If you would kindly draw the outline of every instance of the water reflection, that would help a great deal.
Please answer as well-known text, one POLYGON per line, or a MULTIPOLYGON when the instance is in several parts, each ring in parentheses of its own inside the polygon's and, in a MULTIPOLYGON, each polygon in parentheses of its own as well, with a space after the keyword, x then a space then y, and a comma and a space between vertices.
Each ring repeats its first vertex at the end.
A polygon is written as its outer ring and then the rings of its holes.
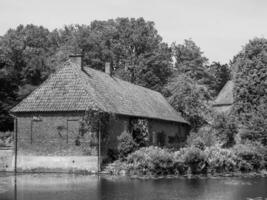
POLYGON ((183 178, 175 179, 156 179, 150 180, 130 179, 126 177, 96 176, 71 175, 63 174, 26 174, 17 176, 2 174, 0 177, 0 200, 58 200, 62 199, 67 200, 135 200, 140 199, 148 200, 173 199, 177 200, 181 199, 186 200, 232 200, 245 199, 262 197, 262 199, 267 198, 267 178, 224 178, 202 179, 187 179, 183 178))

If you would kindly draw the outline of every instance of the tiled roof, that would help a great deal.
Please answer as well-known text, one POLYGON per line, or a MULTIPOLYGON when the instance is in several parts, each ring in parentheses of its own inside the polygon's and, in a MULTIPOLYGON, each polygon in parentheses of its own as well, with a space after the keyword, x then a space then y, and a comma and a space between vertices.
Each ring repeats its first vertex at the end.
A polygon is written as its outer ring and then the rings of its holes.
POLYGON ((62 68, 52 75, 26 98, 11 110, 12 113, 31 112, 46 112, 69 111, 83 111, 97 107, 106 112, 124 115, 151 118, 178 122, 187 123, 169 104, 165 98, 159 93, 155 91, 139 86, 130 83, 85 66, 83 72, 77 64, 67 61, 62 68))
POLYGON ((233 95, 233 91, 234 83, 231 79, 230 81, 228 81, 220 92, 216 99, 215 100, 213 106, 231 105, 234 103, 233 95))

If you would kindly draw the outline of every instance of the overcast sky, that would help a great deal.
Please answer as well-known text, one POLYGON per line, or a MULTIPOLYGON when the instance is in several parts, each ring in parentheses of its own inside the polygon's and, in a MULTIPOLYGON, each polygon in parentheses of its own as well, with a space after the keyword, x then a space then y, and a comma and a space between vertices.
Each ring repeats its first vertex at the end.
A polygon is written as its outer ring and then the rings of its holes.
POLYGON ((171 43, 171 42, 182 43, 184 39, 191 38, 200 46, 206 57, 208 57, 210 62, 214 61, 227 62, 236 54, 241 50, 242 46, 246 44, 248 40, 257 37, 267 37, 267 0, 166 0, 0 0, 0 35, 2 35, 10 28, 14 28, 20 24, 27 24, 32 23, 38 25, 43 25, 51 30, 55 28, 60 28, 67 24, 77 23, 80 24, 88 24, 94 19, 103 20, 119 17, 144 17, 145 19, 154 21, 160 34, 166 42, 171 43))

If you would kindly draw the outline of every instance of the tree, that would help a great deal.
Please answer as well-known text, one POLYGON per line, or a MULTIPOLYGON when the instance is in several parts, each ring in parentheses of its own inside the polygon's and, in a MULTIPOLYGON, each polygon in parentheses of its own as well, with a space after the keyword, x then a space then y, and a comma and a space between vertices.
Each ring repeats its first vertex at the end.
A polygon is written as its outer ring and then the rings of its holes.
POLYGON ((185 74, 188 76, 199 83, 202 84, 205 79, 209 77, 206 66, 208 59, 204 56, 202 51, 201 51, 200 47, 197 46, 193 40, 189 39, 184 41, 184 44, 180 44, 176 45, 174 42, 172 45, 173 53, 176 61, 175 64, 175 68, 179 71, 177 72, 185 74))
POLYGON ((229 66, 226 64, 221 64, 218 62, 213 62, 212 64, 208 66, 208 72, 210 76, 208 83, 207 81, 206 83, 213 97, 216 97, 221 90, 227 82, 228 81, 231 79, 231 72, 229 66))
POLYGON ((195 81, 188 77, 184 75, 179 75, 173 77, 166 87, 166 96, 168 97, 169 103, 189 121, 191 125, 193 131, 197 131, 203 125, 211 122, 211 113, 208 104, 209 94, 206 88, 195 83, 195 81))
POLYGON ((56 30, 53 38, 59 42, 62 50, 76 53, 80 51, 84 52, 84 64, 93 68, 104 71, 105 62, 110 62, 114 69, 114 75, 119 77, 127 81, 143 86, 160 91, 170 75, 172 66, 171 51, 167 44, 162 42, 162 40, 154 26, 154 23, 150 21, 146 21, 142 18, 135 19, 133 18, 118 18, 114 20, 100 21, 94 21, 89 25, 73 25, 65 27, 63 30, 56 30))
POLYGON ((13 130, 13 120, 9 113, 9 109, 17 103, 21 98, 20 94, 26 95, 33 90, 28 89, 34 88, 47 78, 53 67, 48 59, 54 52, 56 48, 50 40, 50 31, 40 26, 29 25, 25 26, 21 25, 15 29, 11 29, 0 39, 0 68, 1 72, 0 81, 1 85, 0 98, 0 109, 1 113, 0 120, 0 131, 13 130), (23 92, 19 91, 23 88, 23 92), (25 91, 25 85, 27 89, 25 91), (24 93, 27 91, 27 94, 24 93))
POLYGON ((0 130, 2 131, 6 131, 13 130, 13 119, 9 114, 9 110, 16 102, 16 92, 18 89, 18 88, 14 81, 12 76, 10 76, 6 70, 7 69, 0 69, 0 86, 1 84, 0 91, 0 130))
POLYGON ((237 121, 241 127, 243 131, 241 132, 246 132, 246 136, 251 139, 265 141, 266 143, 267 137, 267 70, 267 40, 264 38, 256 38, 250 41, 245 46, 241 52, 235 57, 235 61, 233 64, 236 69, 236 72, 234 80, 235 84, 234 91, 234 110, 236 117, 237 121))

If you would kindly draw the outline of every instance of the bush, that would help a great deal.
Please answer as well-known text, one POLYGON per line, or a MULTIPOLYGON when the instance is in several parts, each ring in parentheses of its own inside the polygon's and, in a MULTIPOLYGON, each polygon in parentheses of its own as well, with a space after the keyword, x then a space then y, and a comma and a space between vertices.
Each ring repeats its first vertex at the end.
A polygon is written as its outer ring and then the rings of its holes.
POLYGON ((173 153, 169 152, 168 150, 157 147, 151 146, 146 148, 145 147, 138 150, 131 154, 127 157, 127 164, 132 164, 132 170, 136 172, 137 171, 142 172, 142 174, 146 174, 161 175, 173 174, 174 172, 174 164, 173 153))
POLYGON ((239 162, 240 161, 239 159, 234 153, 231 149, 224 149, 217 146, 213 146, 213 147, 208 148, 205 150, 207 157, 208 161, 209 169, 211 173, 218 172, 216 173, 228 172, 232 172, 236 170, 239 162))
POLYGON ((138 146, 135 142, 132 136, 129 132, 124 131, 118 138, 118 150, 120 158, 122 159, 126 158, 126 156, 130 153, 131 153, 136 150, 138 146))
POLYGON ((215 134, 215 132, 213 128, 209 126, 204 126, 197 131, 199 132, 191 132, 187 139, 187 142, 188 146, 194 146, 196 142, 195 140, 201 140, 205 146, 209 147, 214 145, 218 143, 218 139, 215 134))
POLYGON ((182 150, 184 153, 184 155, 182 155, 183 160, 186 165, 188 165, 189 168, 193 174, 206 173, 207 167, 207 157, 205 153, 205 152, 198 148, 194 147, 187 147, 189 148, 185 148, 182 150))
POLYGON ((128 165, 127 164, 127 163, 120 160, 116 160, 115 162, 108 164, 104 170, 105 172, 110 174, 117 175, 124 173, 125 173, 129 170, 130 166, 128 165))
POLYGON ((234 146, 236 142, 235 139, 236 136, 238 131, 237 127, 235 123, 233 115, 219 114, 218 113, 215 117, 213 125, 213 129, 215 130, 215 133, 219 139, 222 143, 222 146, 226 148, 229 148, 234 146))
POLYGON ((206 147, 204 141, 199 137, 194 140, 192 146, 193 144, 193 147, 197 148, 203 151, 203 149, 204 151, 206 147))
POLYGON ((233 149, 233 150, 235 153, 242 161, 240 164, 240 169, 241 171, 245 171, 258 170, 264 168, 266 164, 265 161, 265 148, 261 145, 259 143, 251 142, 247 142, 244 144, 237 144, 233 149))

